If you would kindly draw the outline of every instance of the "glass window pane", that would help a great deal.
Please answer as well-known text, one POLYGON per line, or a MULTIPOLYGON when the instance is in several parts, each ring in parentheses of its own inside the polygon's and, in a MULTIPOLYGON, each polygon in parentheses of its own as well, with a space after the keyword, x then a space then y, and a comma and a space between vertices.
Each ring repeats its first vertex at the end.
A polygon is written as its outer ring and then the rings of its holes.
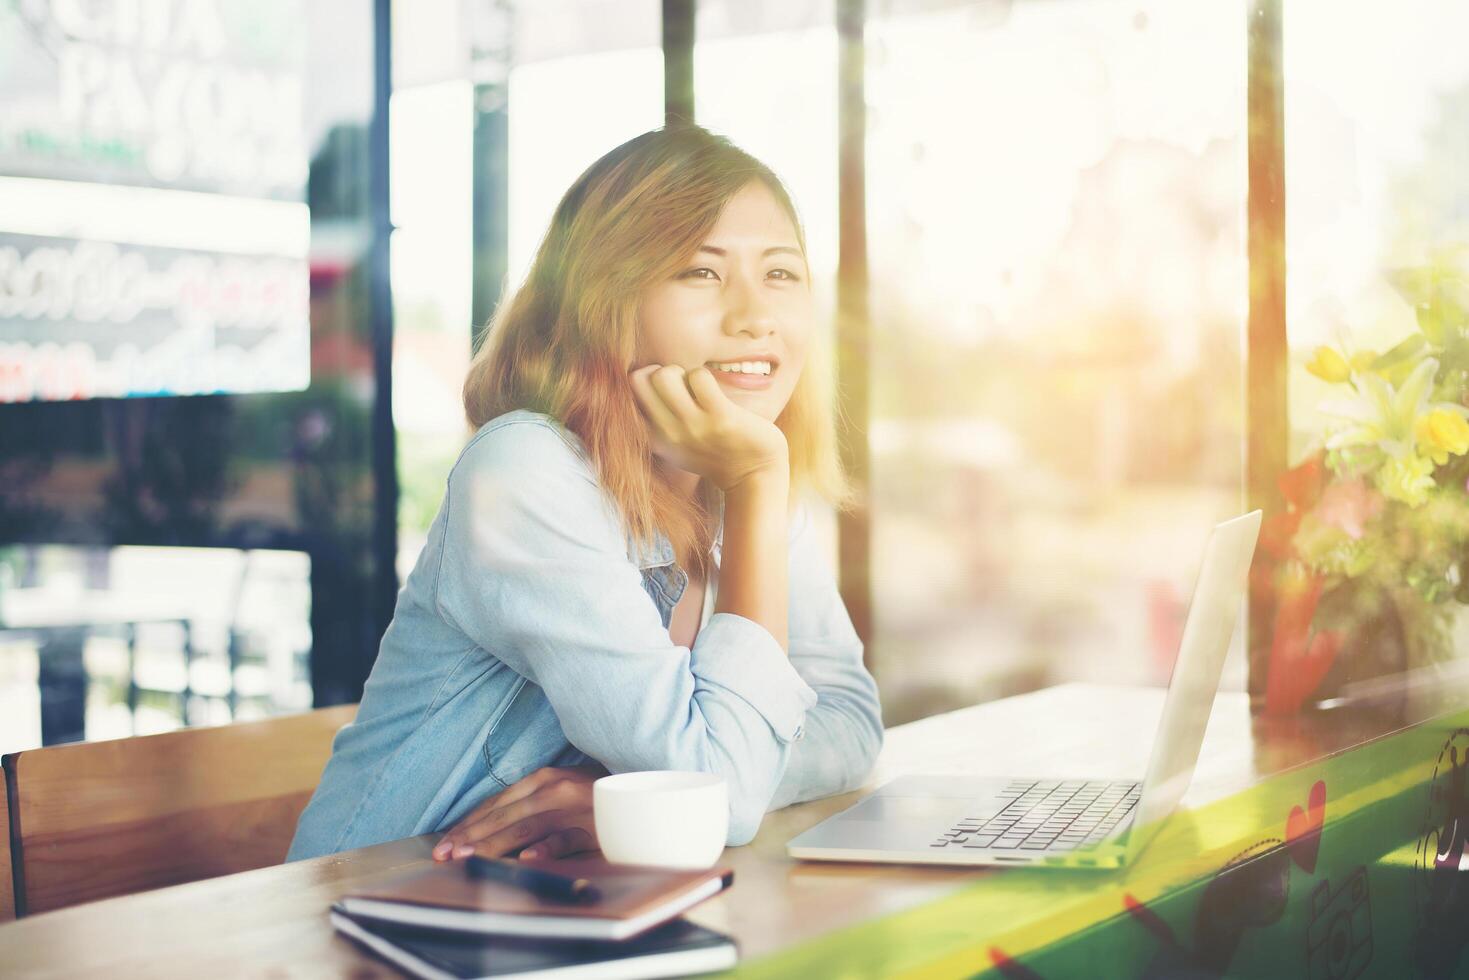
POLYGON ((395 36, 395 90, 392 102, 393 287, 395 312, 394 405, 400 491, 398 570, 402 580, 416 563, 442 499, 449 472, 468 435, 460 393, 471 354, 472 332, 485 324, 471 322, 472 263, 489 261, 473 253, 474 185, 489 173, 508 172, 508 208, 482 212, 484 241, 508 241, 507 290, 519 286, 561 195, 588 164, 621 142, 662 123, 663 88, 658 3, 643 0, 596 5, 541 2, 471 5, 462 12, 474 28, 466 33, 453 3, 435 0, 425 12, 416 3, 398 5, 395 20, 405 28, 395 36), (481 143, 481 155, 505 154, 505 160, 475 159, 475 121, 503 111, 508 123, 506 135, 481 143), (504 91, 475 84, 499 81, 508 69, 504 91))
POLYGON ((1267 707, 1279 713, 1362 702, 1400 707, 1423 692, 1448 692, 1446 671, 1463 675, 1469 628, 1462 604, 1469 599, 1463 556, 1469 546, 1469 423, 1464 406, 1469 366, 1469 63, 1463 54, 1469 11, 1462 3, 1435 0, 1392 15, 1366 3, 1282 5, 1286 127, 1287 309, 1292 470, 1284 482, 1288 508, 1278 525, 1280 622, 1297 622, 1299 630, 1275 633, 1271 674, 1301 680, 1267 689, 1267 707), (1321 643, 1314 666, 1284 670, 1286 656, 1305 653, 1307 641, 1321 643))
POLYGON ((627 0, 614 4, 583 5, 522 3, 516 6, 516 47, 512 49, 509 82, 509 283, 519 285, 561 196, 586 167, 612 148, 641 133, 663 125, 663 64, 659 28, 659 4, 650 0, 627 0), (554 35, 563 39, 562 44, 543 50, 554 35))
MULTIPOLYGON (((360 642, 375 626, 371 412, 374 401, 368 127, 373 113, 373 7, 360 1, 198 4, 187 17, 153 18, 143 4, 0 4, 0 89, 8 98, 0 119, 0 180, 13 192, 25 180, 63 189, 65 208, 29 212, 55 222, 88 200, 108 203, 49 231, 22 223, 26 213, 0 205, 0 237, 70 236, 65 250, 103 258, 88 277, 84 328, 127 327, 98 345, 98 364, 113 363, 117 384, 75 385, 58 400, 0 406, 0 702, 32 704, 37 738, 50 690, 69 704, 57 738, 113 736, 118 647, 136 626, 139 731, 181 723, 210 723, 311 705, 310 676, 273 661, 261 685, 250 660, 313 652, 317 696, 327 702, 351 699, 373 652, 360 642), (254 608, 250 583, 272 578, 270 555, 281 556, 291 598, 257 627, 228 629, 219 602, 254 608), (248 662, 222 679, 219 666, 234 652, 248 662), (112 314, 91 301, 111 289, 112 314), (89 697, 104 692, 102 722, 89 697), (73 400, 87 394, 140 396, 73 400)), ((0 305, 0 401, 33 397, 6 386, 17 378, 11 358, 38 336, 52 351, 77 338, 76 323, 47 326, 0 305)), ((0 714, 0 750, 22 748, 12 738, 0 714)))
POLYGON ((299 552, 205 548, 20 546, 0 549, 0 745, 9 751, 79 740, 96 740, 167 731, 187 725, 220 724, 306 710, 313 704, 308 660, 312 642, 310 618, 310 558, 299 552))
MULTIPOLYGON (((868 26, 868 207, 874 335, 872 418, 875 648, 889 724, 993 696, 1071 680, 1161 684, 1167 678, 1210 525, 1243 509, 1241 338, 1245 304, 1245 18, 1241 5, 1098 2, 988 4, 871 20, 868 26)), ((1244 687, 1243 645, 1237 641, 1225 684, 1244 687)))
MULTIPOLYGON (((770 167, 786 185, 805 229, 822 348, 827 354, 827 377, 835 376, 834 321, 838 231, 837 198, 838 183, 836 34, 828 4, 782 12, 782 19, 753 17, 746 4, 716 3, 700 4, 694 60, 695 112, 699 124, 726 137, 770 167), (749 65, 761 65, 759 72, 748 72, 749 65)), ((836 560, 835 513, 822 506, 812 515, 827 552, 836 560)))

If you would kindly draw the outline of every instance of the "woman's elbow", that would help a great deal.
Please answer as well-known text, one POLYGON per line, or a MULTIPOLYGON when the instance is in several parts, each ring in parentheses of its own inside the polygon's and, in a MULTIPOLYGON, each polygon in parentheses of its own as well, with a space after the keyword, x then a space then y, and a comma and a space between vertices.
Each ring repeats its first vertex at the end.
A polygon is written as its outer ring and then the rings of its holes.
POLYGON ((859 734, 852 751, 848 757, 849 763, 843 791, 850 791, 858 788, 864 784, 874 769, 884 743, 885 734, 881 721, 880 710, 865 714, 862 724, 855 726, 859 734))
POLYGON ((885 742, 885 732, 880 715, 873 718, 871 728, 871 736, 869 740, 868 755, 868 770, 875 766, 885 742))
POLYGON ((726 842, 728 846, 739 846, 750 843, 758 833, 764 816, 780 783, 779 774, 784 771, 784 762, 773 771, 775 778, 769 781, 762 780, 753 784, 736 779, 729 780, 728 823, 726 842))
POLYGON ((742 846, 751 842, 758 833, 764 814, 763 808, 750 805, 746 801, 730 800, 729 821, 726 842, 727 846, 742 846))

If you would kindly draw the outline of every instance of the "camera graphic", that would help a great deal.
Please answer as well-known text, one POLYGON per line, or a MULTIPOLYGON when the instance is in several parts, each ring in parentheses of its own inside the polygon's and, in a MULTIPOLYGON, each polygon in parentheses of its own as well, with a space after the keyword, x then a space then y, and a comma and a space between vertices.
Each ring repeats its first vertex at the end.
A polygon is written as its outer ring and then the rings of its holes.
POLYGON ((1308 976, 1313 980, 1350 980, 1360 975, 1372 959, 1372 925, 1365 867, 1358 867, 1333 894, 1328 881, 1322 881, 1311 894, 1311 919, 1307 932, 1307 956, 1308 976))

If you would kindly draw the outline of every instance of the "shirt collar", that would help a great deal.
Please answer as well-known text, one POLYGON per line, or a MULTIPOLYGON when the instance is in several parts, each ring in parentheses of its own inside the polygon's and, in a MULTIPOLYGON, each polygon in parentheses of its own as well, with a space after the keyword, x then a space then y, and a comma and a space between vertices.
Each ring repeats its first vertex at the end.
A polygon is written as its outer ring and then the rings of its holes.
POLYGON ((660 531, 655 531, 655 539, 651 542, 638 541, 629 537, 629 552, 640 569, 668 565, 674 561, 674 553, 670 540, 660 531))
MULTIPOLYGON (((650 542, 640 542, 628 537, 628 549, 638 567, 643 570, 652 567, 668 565, 675 561, 674 551, 670 540, 662 532, 655 529, 654 541, 650 542)), ((713 549, 716 560, 722 558, 722 538, 724 522, 724 497, 721 492, 718 496, 719 521, 716 531, 713 549)))

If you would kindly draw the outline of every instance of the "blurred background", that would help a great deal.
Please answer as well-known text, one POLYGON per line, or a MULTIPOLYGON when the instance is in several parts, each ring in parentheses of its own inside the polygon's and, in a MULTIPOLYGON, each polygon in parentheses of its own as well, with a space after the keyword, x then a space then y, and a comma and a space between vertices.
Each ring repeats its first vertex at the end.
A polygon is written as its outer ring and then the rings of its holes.
MULTIPOLYGON (((1449 0, 1392 9, 1364 2, 1100 0, 377 0, 0 0, 0 697, 0 751, 251 718, 358 699, 401 580, 414 564, 467 431, 458 394, 476 330, 523 274, 561 192, 596 157, 678 112, 730 137, 785 178, 801 211, 864 508, 821 525, 892 723, 1066 681, 1166 684, 1208 528, 1258 502, 1327 429, 1325 378, 1306 370, 1321 345, 1387 350, 1415 331, 1415 307, 1388 274, 1469 241, 1469 7, 1449 0), (1251 248, 1251 222, 1285 243, 1281 255, 1251 248), (1278 377, 1268 392, 1250 388, 1262 364, 1278 377)), ((1244 691, 1252 668, 1239 630, 1224 685, 1244 691)))

